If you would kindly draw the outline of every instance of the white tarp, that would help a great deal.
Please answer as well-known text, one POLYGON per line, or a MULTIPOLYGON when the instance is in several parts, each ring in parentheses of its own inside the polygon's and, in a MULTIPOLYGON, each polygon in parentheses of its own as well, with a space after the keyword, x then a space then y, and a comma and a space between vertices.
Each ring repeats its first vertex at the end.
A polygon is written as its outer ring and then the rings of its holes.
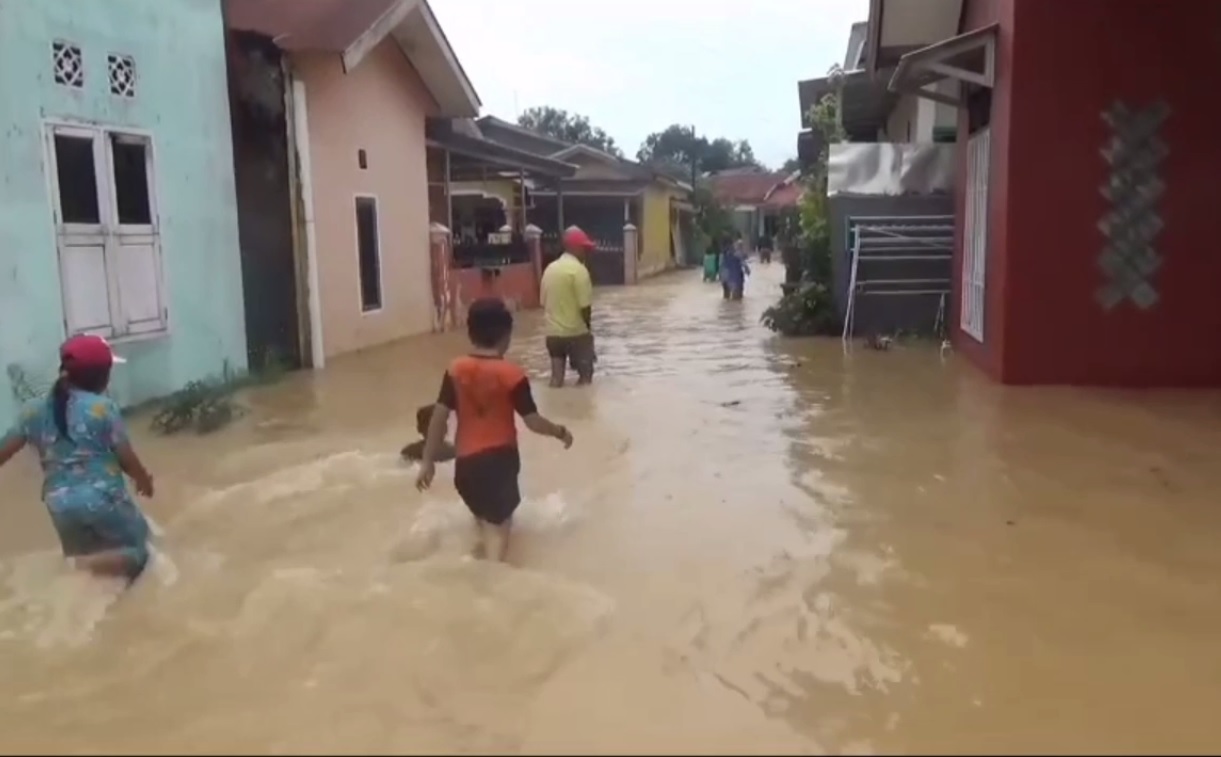
POLYGON ((939 143, 837 143, 830 146, 828 165, 828 195, 883 195, 887 196, 908 195, 925 195, 952 192, 956 170, 956 145, 939 143))

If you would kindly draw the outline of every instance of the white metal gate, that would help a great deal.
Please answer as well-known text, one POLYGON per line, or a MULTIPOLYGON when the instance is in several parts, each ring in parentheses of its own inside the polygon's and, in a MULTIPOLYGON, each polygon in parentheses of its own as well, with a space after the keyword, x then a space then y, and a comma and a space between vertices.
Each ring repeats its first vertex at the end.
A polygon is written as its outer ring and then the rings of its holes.
MULTIPOLYGON (((895 308, 895 298, 923 300, 928 304, 918 306, 914 312, 934 313, 932 323, 922 320, 903 327, 923 330, 930 327, 933 333, 941 333, 944 323, 947 299, 951 290, 954 218, 948 215, 921 215, 917 216, 852 216, 847 219, 849 237, 846 252, 850 261, 847 304, 842 335, 845 344, 854 336, 859 308, 866 302, 873 302, 875 308, 895 308)), ((909 306, 908 319, 914 313, 909 306)))
POLYGON ((961 279, 962 295, 960 323, 962 331, 982 343, 984 339, 984 322, 986 299, 986 265, 988 241, 988 196, 990 173, 990 129, 983 129, 969 138, 967 146, 967 167, 964 221, 962 275, 961 279))

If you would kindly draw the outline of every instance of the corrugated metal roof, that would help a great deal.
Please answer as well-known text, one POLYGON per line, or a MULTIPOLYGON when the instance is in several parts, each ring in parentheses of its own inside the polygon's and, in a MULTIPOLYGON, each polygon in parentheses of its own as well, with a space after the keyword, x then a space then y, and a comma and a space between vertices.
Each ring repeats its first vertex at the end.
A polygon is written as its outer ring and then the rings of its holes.
POLYGON ((290 51, 312 51, 343 52, 364 32, 396 4, 398 0, 225 0, 227 26, 232 29, 257 33, 272 39, 279 48, 290 51))

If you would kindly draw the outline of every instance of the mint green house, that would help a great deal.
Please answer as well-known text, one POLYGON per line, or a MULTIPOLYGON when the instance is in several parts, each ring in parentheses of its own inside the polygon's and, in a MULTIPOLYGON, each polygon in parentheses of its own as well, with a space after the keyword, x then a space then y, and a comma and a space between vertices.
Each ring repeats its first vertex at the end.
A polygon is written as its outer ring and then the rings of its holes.
POLYGON ((247 364, 221 0, 2 0, 0 12, 0 426, 10 423, 24 387, 46 385, 57 372, 57 347, 67 334, 86 332, 106 336, 129 362, 115 371, 111 393, 126 406, 171 393, 192 380, 219 372, 226 363, 239 371, 247 364))

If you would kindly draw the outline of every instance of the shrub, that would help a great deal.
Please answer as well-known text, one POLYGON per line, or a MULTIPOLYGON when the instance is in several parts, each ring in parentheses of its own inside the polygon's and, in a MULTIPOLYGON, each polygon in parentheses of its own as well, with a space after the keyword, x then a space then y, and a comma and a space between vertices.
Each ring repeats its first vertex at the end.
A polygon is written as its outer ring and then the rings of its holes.
POLYGON ((833 297, 827 287, 819 282, 806 282, 784 295, 777 304, 764 311, 761 320, 763 325, 774 332, 787 336, 799 336, 838 335, 842 328, 836 311, 833 297))

